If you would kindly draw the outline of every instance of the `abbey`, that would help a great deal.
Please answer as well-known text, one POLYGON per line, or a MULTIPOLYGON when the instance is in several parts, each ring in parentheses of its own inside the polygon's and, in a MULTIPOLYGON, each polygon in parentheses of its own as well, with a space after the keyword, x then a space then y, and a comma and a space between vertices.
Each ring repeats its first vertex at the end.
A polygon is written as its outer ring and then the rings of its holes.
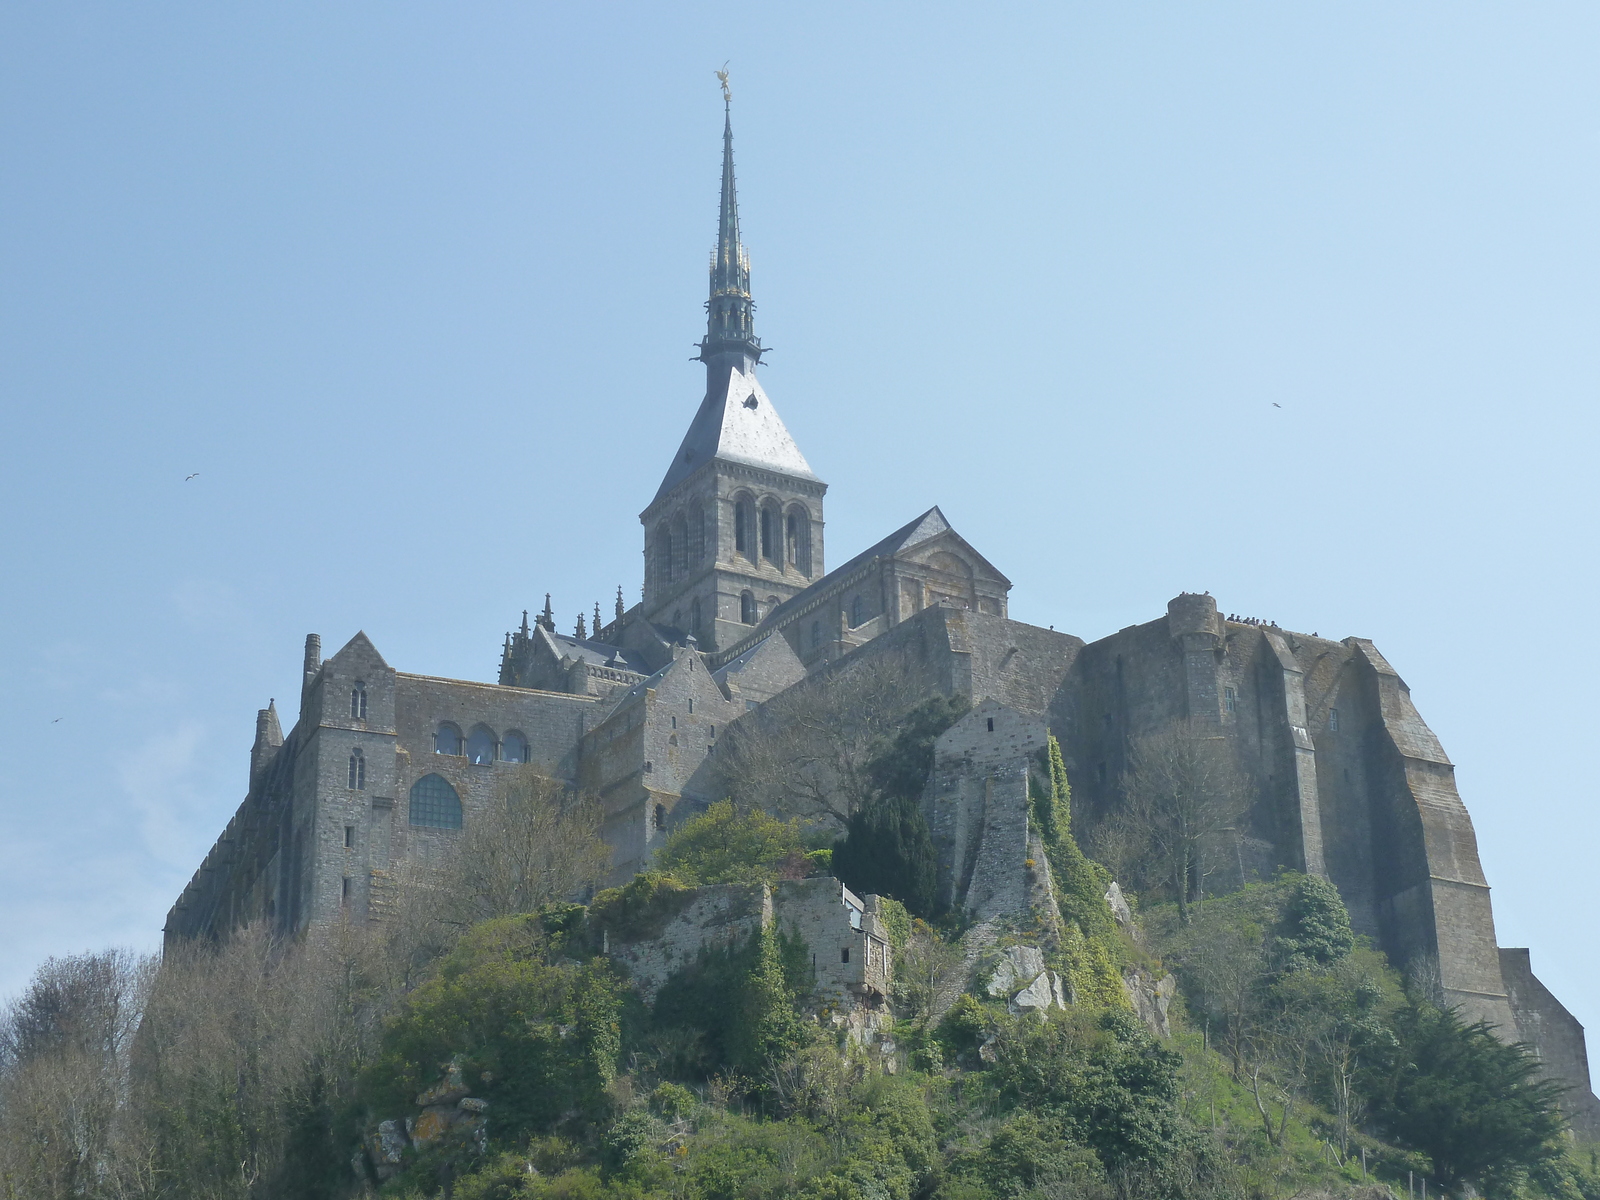
MULTIPOLYGON (((826 697, 862 673, 896 672, 908 706, 926 695, 960 693, 1043 725, 1061 741, 1076 805, 1091 816, 1116 810, 1131 744, 1179 721, 1226 742, 1253 799, 1234 846, 1233 886, 1286 866, 1328 878, 1341 890, 1356 926, 1441 999, 1537 1047, 1547 1072, 1575 1087, 1567 1105, 1580 1129, 1600 1134, 1600 1105, 1590 1092, 1583 1029, 1532 974, 1526 950, 1498 948, 1489 891, 1450 760, 1411 702, 1406 684, 1370 640, 1327 640, 1223 615, 1209 594, 1180 594, 1160 616, 1093 643, 1008 618, 1009 580, 932 508, 830 571, 825 560, 824 484, 794 442, 757 375, 764 349, 754 332, 749 262, 739 234, 730 121, 725 120, 719 227, 710 273, 704 396, 641 519, 645 558, 642 603, 625 608, 620 588, 612 618, 558 633, 550 606, 506 637, 495 683, 452 680, 395 670, 362 632, 325 660, 318 636, 307 637, 298 720, 285 736, 274 704, 259 712, 246 798, 169 913, 166 939, 216 938, 247 922, 267 922, 286 934, 384 918, 403 867, 436 861, 509 780, 524 772, 558 780, 601 797, 617 881, 642 869, 669 828, 716 798, 712 768, 729 728, 791 688, 826 697)), ((936 771, 927 802, 941 822, 952 794, 980 796, 956 775, 982 767, 978 743, 936 771)))

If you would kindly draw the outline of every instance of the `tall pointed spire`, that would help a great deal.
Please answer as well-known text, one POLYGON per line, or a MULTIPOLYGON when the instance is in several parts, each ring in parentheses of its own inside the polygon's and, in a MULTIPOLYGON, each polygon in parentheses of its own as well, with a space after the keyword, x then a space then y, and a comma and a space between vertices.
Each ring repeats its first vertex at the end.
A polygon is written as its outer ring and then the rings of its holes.
POLYGON ((754 305, 750 293, 749 260, 740 238, 731 131, 731 97, 726 70, 718 72, 725 100, 725 120, 718 239, 711 261, 707 335, 700 345, 700 360, 708 365, 708 374, 719 366, 734 366, 747 374, 762 356, 762 346, 752 330, 754 305))

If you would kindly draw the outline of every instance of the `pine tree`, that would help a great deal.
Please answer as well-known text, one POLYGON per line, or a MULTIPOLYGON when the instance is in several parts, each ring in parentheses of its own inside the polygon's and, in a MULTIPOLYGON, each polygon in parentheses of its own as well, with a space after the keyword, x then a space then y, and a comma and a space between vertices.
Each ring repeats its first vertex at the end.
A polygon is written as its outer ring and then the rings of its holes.
POLYGON ((781 948, 776 931, 769 926, 756 934, 755 955, 743 983, 728 1040, 730 1057, 735 1067, 755 1079, 763 1078, 767 1068, 792 1056, 803 1042, 803 1029, 786 982, 781 948))
POLYGON ((845 837, 836 844, 832 858, 832 873, 858 894, 880 894, 900 901, 914 916, 931 917, 935 905, 937 865, 930 832, 917 801, 899 795, 878 795, 864 804, 850 820, 845 837))

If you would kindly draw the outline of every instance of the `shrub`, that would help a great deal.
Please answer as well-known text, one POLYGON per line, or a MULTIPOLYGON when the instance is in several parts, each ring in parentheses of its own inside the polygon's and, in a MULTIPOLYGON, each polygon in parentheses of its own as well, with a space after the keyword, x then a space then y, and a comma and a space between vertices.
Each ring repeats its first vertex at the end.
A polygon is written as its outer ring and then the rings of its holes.
POLYGON ((782 877, 806 874, 808 867, 797 822, 783 822, 758 810, 738 813, 730 800, 722 800, 672 832, 655 856, 655 869, 689 885, 740 883, 773 883, 782 877))

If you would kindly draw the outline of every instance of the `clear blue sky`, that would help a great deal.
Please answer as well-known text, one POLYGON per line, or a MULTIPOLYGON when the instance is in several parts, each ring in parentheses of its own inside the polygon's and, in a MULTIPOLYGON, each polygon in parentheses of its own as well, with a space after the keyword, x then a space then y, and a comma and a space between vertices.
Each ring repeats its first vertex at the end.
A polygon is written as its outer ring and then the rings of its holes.
POLYGON ((1456 760, 1494 893, 1502 944, 1532 946, 1535 969, 1592 1028, 1600 1028, 1600 957, 1594 954, 1594 534, 1600 10, 1591 4, 603 5, 318 3, 4 4, 0 16, 0 707, 0 994, 17 989, 39 957, 117 942, 153 947, 166 909, 243 794, 255 710, 275 695, 292 720, 302 636, 320 631, 330 652, 363 628, 396 667, 430 674, 492 679, 502 634, 551 590, 563 623, 642 574, 638 519, 699 399, 698 335, 715 211, 721 106, 712 70, 731 59, 742 208, 763 337, 776 348, 763 380, 817 472, 830 483, 828 545, 836 563, 933 503, 1015 582, 1012 615, 1093 638, 1157 615, 1184 588, 1300 631, 1375 638, 1456 760))

